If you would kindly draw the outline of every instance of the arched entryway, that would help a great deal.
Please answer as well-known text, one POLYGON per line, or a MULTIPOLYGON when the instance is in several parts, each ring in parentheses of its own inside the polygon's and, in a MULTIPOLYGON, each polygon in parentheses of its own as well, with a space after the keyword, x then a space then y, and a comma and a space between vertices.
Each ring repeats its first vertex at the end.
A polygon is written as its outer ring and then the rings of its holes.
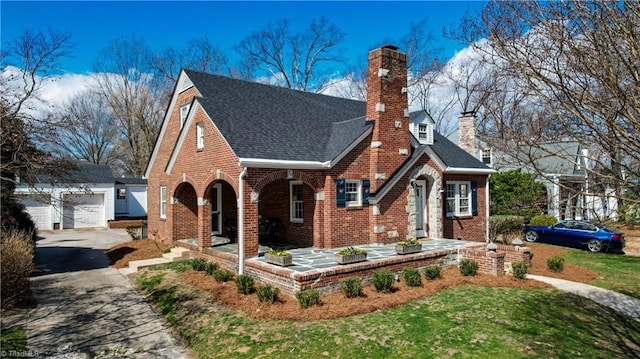
POLYGON ((418 238, 442 238, 442 212, 441 208, 442 196, 440 189, 441 177, 434 169, 425 165, 415 170, 410 177, 408 196, 407 200, 408 204, 407 208, 408 220, 408 236, 418 238))
POLYGON ((212 238, 212 246, 229 243, 233 243, 237 242, 237 225, 238 221, 237 200, 237 196, 232 185, 225 181, 215 181, 210 184, 205 193, 205 197, 208 201, 208 207, 204 215, 208 217, 208 222, 212 238))
POLYGON ((173 235, 175 240, 194 239, 198 237, 198 204, 196 191, 190 183, 185 182, 180 184, 176 189, 172 198, 173 204, 173 235))
POLYGON ((316 209, 315 193, 314 188, 307 183, 297 179, 279 179, 267 184, 261 189, 258 209, 259 219, 259 245, 283 247, 289 246, 302 247, 312 247, 314 243, 314 217, 316 209))

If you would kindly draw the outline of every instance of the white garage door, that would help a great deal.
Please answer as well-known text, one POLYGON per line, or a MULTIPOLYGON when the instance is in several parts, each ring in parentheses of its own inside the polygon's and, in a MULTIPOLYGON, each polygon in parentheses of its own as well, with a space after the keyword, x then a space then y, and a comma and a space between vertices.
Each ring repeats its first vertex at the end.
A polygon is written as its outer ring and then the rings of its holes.
POLYGON ((105 227, 105 215, 104 194, 69 194, 64 196, 63 225, 63 229, 97 227, 105 227))
POLYGON ((17 197, 20 202, 25 205, 27 211, 39 230, 49 230, 53 229, 52 220, 52 215, 50 202, 51 198, 49 194, 30 194, 20 195, 20 193, 17 197))

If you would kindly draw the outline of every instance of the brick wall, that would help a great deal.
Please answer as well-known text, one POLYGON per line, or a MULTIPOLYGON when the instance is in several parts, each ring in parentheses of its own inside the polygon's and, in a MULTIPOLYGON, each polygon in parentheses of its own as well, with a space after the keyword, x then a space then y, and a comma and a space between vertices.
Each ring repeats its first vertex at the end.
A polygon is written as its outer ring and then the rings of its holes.
POLYGON ((476 261, 478 264, 478 273, 496 276, 504 276, 505 272, 504 273, 505 252, 497 252, 487 251, 486 249, 482 249, 462 248, 464 249, 459 249, 460 259, 468 259, 476 261))
POLYGON ((471 248, 465 248, 459 249, 460 260, 465 259, 469 259, 477 261, 479 268, 477 272, 497 276, 503 276, 511 264, 516 262, 525 263, 531 266, 531 255, 530 248, 513 246, 508 245, 496 244, 497 248, 496 252, 487 250, 485 245, 481 245, 471 248))
POLYGON ((403 269, 411 267, 421 270, 426 266, 436 264, 443 268, 451 267, 457 265, 457 259, 458 255, 455 250, 443 250, 432 252, 424 252, 398 257, 393 257, 382 260, 361 262, 332 268, 320 271, 296 272, 289 269, 272 265, 258 261, 245 261, 245 274, 252 276, 258 285, 267 283, 278 287, 286 295, 293 296, 295 292, 309 288, 317 288, 324 294, 340 291, 340 283, 347 278, 357 277, 363 279, 363 285, 367 285, 375 272, 384 269, 400 274, 403 269))
POLYGON ((486 212, 486 176, 445 175, 444 181, 473 181, 477 182, 477 186, 478 216, 450 217, 443 218, 443 237, 448 238, 455 239, 459 238, 470 241, 486 242, 485 230, 486 212))

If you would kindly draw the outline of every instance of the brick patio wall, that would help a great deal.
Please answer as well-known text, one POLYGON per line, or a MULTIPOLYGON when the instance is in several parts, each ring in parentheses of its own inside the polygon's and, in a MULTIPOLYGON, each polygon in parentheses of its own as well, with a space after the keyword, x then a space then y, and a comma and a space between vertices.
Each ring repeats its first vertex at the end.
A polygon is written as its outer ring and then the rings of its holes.
POLYGON ((340 266, 321 271, 297 272, 289 269, 268 264, 260 261, 250 260, 245 262, 245 274, 252 276, 257 283, 263 284, 267 283, 279 287, 283 294, 292 296, 298 291, 310 288, 315 288, 326 294, 340 291, 340 284, 345 278, 358 277, 363 280, 363 285, 367 285, 375 272, 384 269, 400 274, 403 269, 411 267, 420 270, 429 265, 436 264, 443 268, 456 266, 458 262, 458 255, 456 250, 442 250, 437 251, 424 252, 388 258, 383 260, 367 261, 340 266))
POLYGON ((459 250, 460 260, 469 259, 476 261, 478 264, 478 273, 487 274, 495 276, 503 276, 512 263, 521 262, 531 265, 531 255, 530 248, 513 246, 507 245, 497 244, 497 249, 495 252, 491 251, 487 251, 484 245, 471 248, 463 248, 459 250))

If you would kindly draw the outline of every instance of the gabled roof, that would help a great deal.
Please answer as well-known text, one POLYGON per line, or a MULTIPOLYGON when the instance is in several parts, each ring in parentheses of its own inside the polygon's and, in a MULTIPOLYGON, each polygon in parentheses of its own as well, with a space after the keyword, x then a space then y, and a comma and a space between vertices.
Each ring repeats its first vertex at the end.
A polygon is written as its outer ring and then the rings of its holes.
POLYGON ((306 161, 325 162, 333 159, 371 128, 372 124, 366 122, 364 115, 366 111, 365 102, 306 92, 241 80, 189 70, 183 70, 202 95, 198 101, 239 158, 292 161, 306 161))
POLYGON ((487 170, 493 172, 490 168, 473 156, 462 149, 442 135, 437 132, 434 132, 434 143, 431 147, 433 151, 442 161, 446 167, 451 168, 468 169, 487 170))
POLYGON ((106 183, 114 183, 114 178, 109 165, 103 164, 94 164, 92 163, 79 161, 75 163, 77 169, 61 170, 53 174, 49 174, 41 173, 36 175, 34 179, 34 183, 45 184, 53 184, 57 183, 66 184, 106 183))

